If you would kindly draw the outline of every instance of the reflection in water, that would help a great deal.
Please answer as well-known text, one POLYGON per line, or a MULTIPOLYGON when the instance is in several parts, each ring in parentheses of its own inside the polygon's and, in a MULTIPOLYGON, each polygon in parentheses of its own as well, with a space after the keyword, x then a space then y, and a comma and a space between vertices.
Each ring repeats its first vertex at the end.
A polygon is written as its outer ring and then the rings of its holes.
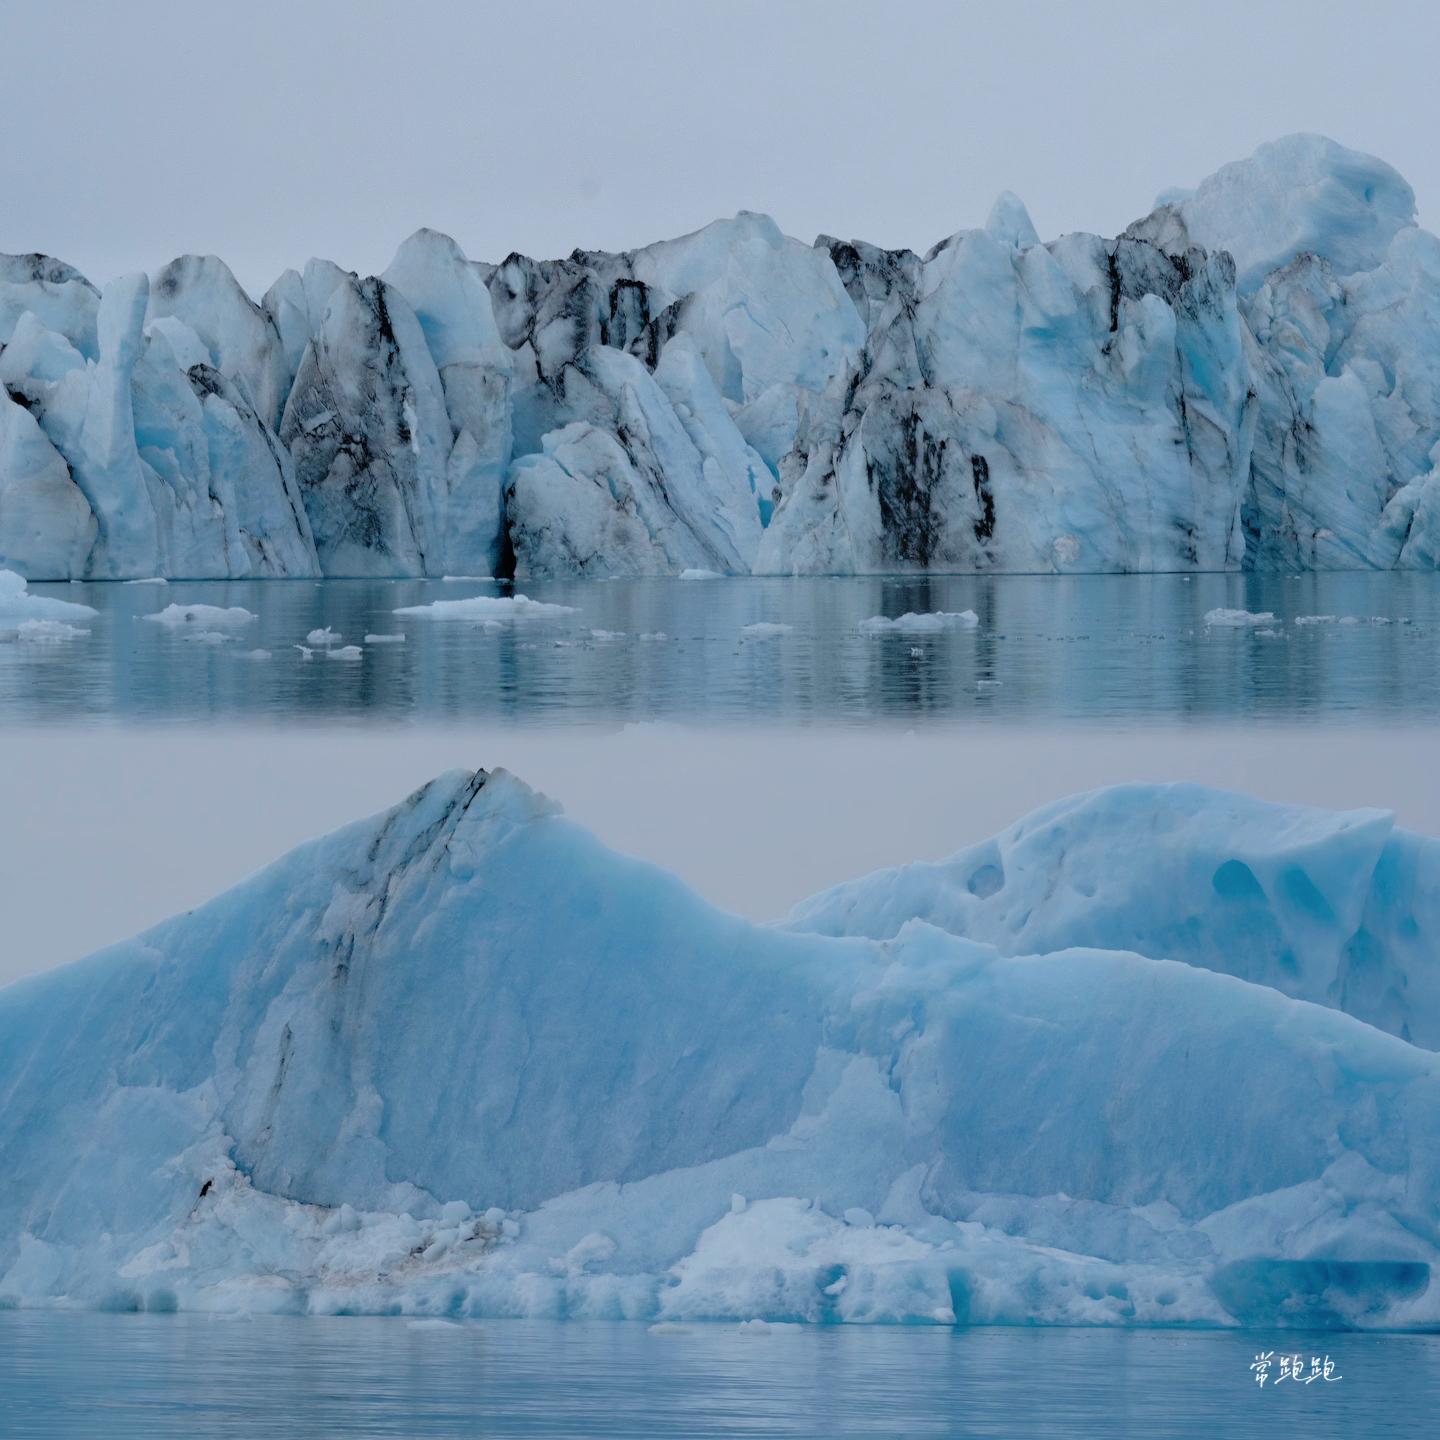
POLYGON ((366 581, 55 585, 31 588, 99 608, 89 636, 45 644, 15 640, 0 645, 0 720, 253 718, 506 719, 550 721, 891 719, 1134 720, 1335 717, 1423 721, 1440 714, 1440 575, 1362 572, 1260 575, 669 580, 535 583, 524 588, 533 599, 574 607, 559 617, 444 620, 392 613, 398 607, 508 591, 496 582, 366 581), (969 610, 979 615, 979 626, 927 634, 862 634, 858 624, 869 616, 969 610), (150 624, 140 618, 174 602, 247 607, 259 619, 241 628, 150 624), (1203 616, 1216 607, 1275 614, 1274 624, 1205 627, 1203 616), (341 657, 306 643, 311 632, 326 629, 361 652, 341 657), (404 632, 404 642, 364 639, 404 632))
POLYGON ((410 1325, 405 1320, 284 1318, 215 1322, 206 1317, 12 1313, 0 1314, 0 1428, 7 1437, 197 1437, 461 1436, 706 1437, 733 1436, 1070 1436, 1225 1437, 1416 1435, 1423 1433, 1440 1397, 1440 1337, 1245 1332, 811 1327, 750 1335, 733 1326, 695 1326, 680 1334, 653 1334, 637 1323, 508 1321, 410 1325), (1257 1383, 1250 1365, 1264 1351, 1330 1358, 1339 1381, 1257 1383))

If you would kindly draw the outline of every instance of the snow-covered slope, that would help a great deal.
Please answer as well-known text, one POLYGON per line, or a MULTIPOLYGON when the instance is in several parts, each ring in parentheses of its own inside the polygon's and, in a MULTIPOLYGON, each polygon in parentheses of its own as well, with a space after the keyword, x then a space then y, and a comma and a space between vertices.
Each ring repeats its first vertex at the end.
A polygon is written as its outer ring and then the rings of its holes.
POLYGON ((750 212, 632 252, 472 263, 449 237, 419 230, 380 277, 359 278, 322 259, 286 272, 256 305, 217 257, 181 256, 152 277, 123 277, 102 294, 64 262, 37 255, 0 257, 0 559, 31 578, 270 575, 817 573, 908 571, 1124 571, 1437 566, 1440 545, 1440 240, 1416 227, 1414 192, 1389 165, 1312 134, 1280 139, 1161 204, 1114 239, 1076 233, 1042 244, 1020 200, 1002 194, 984 228, 951 236, 922 256, 824 236, 807 246, 750 212))
MULTIPOLYGON (((390 812, 299 849, 214 901, 88 960, 0 991, 0 1304, 453 1314, 959 1322, 1436 1325, 1440 1294, 1429 1282, 1440 1228, 1440 1058, 1349 1015, 1204 966, 1106 949, 1066 949, 1020 958, 913 918, 883 941, 754 926, 714 910, 660 870, 610 852, 505 772, 445 775, 390 812)), ((1240 845, 1262 884, 1268 856, 1329 900, 1372 883, 1382 820, 1256 811, 1240 845)), ((1231 796, 1125 791, 1078 801, 1079 813, 1182 837, 1168 848, 1180 856, 1235 818, 1231 796)), ((1150 913, 1132 924, 1138 938, 1185 934, 1194 899, 1172 873, 1173 892, 1149 877, 1150 913)), ((1000 858, 1018 873, 975 893, 1038 888, 1010 845, 1000 858)), ((1373 900, 1403 930, 1405 901, 1392 888, 1373 900)), ((1274 946, 1256 920, 1257 974, 1274 946)), ((1125 853, 1096 890, 1124 886, 1125 853)))

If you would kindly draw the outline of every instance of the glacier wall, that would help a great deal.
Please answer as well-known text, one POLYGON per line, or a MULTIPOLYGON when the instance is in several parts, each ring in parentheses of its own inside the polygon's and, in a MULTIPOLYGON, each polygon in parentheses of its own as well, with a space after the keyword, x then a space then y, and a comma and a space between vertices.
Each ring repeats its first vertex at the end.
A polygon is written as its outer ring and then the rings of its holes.
POLYGON ((1382 811, 1335 815, 1253 802, 1192 786, 1119 788, 1058 803, 938 867, 906 866, 816 898, 782 926, 758 927, 713 909, 665 872, 611 852, 512 776, 456 771, 384 814, 302 847, 215 900, 99 955, 0 992, 0 1306, 830 1322, 1277 1325, 1434 1329, 1440 1322, 1440 1016, 1435 979, 1439 842, 1397 830, 1382 811))
POLYGON ((181 256, 153 277, 125 276, 101 292, 70 266, 40 254, 0 258, 0 565, 32 579, 331 575, 789 573, 932 571, 1096 572, 1437 566, 1440 537, 1440 241, 1415 225, 1414 193, 1391 167, 1314 135, 1279 140, 1161 204, 1115 239, 1074 233, 1042 245, 1020 200, 1002 194, 984 228, 951 236, 923 256, 823 236, 807 247, 752 213, 625 254, 575 251, 567 260, 472 263, 449 238, 423 229, 404 243, 384 275, 362 278, 320 259, 282 275, 257 305, 216 257, 181 256))

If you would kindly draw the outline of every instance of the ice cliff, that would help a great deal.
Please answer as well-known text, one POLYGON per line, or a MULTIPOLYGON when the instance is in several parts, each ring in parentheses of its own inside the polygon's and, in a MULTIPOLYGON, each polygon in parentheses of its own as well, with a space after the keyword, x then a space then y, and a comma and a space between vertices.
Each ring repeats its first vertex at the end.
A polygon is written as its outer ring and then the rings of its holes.
POLYGON ((888 872, 815 899, 783 926, 759 927, 714 910, 661 870, 611 852, 508 774, 447 774, 389 812, 301 848, 208 904, 85 961, 0 990, 0 1304, 461 1315, 967 1323, 1434 1326, 1440 1323, 1440 1066, 1435 953, 1439 843, 1397 830, 1382 812, 1331 815, 1262 805, 1194 787, 1125 787, 1063 802, 941 865, 888 872))
POLYGON ((824 236, 808 247, 753 213, 632 252, 472 263, 451 239, 424 229, 405 242, 384 274, 363 279, 321 259, 284 274, 256 305, 218 258, 182 256, 153 277, 123 276, 102 293, 70 266, 40 254, 0 258, 0 565, 31 578, 284 575, 835 573, 903 571, 1124 571, 1437 566, 1440 544, 1440 240, 1417 227, 1413 192, 1391 167, 1313 135, 1282 139, 1164 202, 1113 240, 1077 232, 1042 245, 1019 199, 1002 194, 984 228, 952 235, 923 256, 824 236))

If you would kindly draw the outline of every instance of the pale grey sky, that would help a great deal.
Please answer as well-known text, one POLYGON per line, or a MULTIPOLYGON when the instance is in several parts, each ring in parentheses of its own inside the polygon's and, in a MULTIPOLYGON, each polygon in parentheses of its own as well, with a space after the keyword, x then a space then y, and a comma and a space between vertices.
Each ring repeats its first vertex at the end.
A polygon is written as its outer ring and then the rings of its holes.
POLYGON ((526 0, 526 4, 277 0, 0 0, 0 251, 42 250, 72 261, 99 282, 187 251, 219 253, 256 294, 285 267, 320 253, 362 273, 383 269, 398 242, 422 223, 450 232, 474 259, 636 246, 747 208, 765 211, 807 242, 819 231, 919 248, 984 218, 1001 188, 1021 194, 1043 236, 1080 228, 1113 233, 1147 210, 1157 191, 1196 180, 1280 134, 1311 129, 1392 162, 1418 191, 1422 222, 1440 226, 1439 5, 1408 0, 1216 0, 1188 7, 1129 0, 817 0, 526 0))
POLYGON ((1316 725, 1277 727, 1252 725, 1131 731, 970 726, 906 734, 891 728, 692 729, 669 725, 628 726, 620 733, 543 728, 52 728, 0 730, 0 984, 87 953, 209 898, 300 842, 384 808, 446 769, 503 766, 563 803, 568 813, 607 843, 672 870, 712 902, 755 919, 776 917, 813 892, 883 866, 942 856, 999 831, 1035 807, 1067 794, 1123 780, 1193 780, 1278 801, 1336 808, 1387 807, 1409 828, 1440 836, 1440 777, 1433 731, 1316 725))

